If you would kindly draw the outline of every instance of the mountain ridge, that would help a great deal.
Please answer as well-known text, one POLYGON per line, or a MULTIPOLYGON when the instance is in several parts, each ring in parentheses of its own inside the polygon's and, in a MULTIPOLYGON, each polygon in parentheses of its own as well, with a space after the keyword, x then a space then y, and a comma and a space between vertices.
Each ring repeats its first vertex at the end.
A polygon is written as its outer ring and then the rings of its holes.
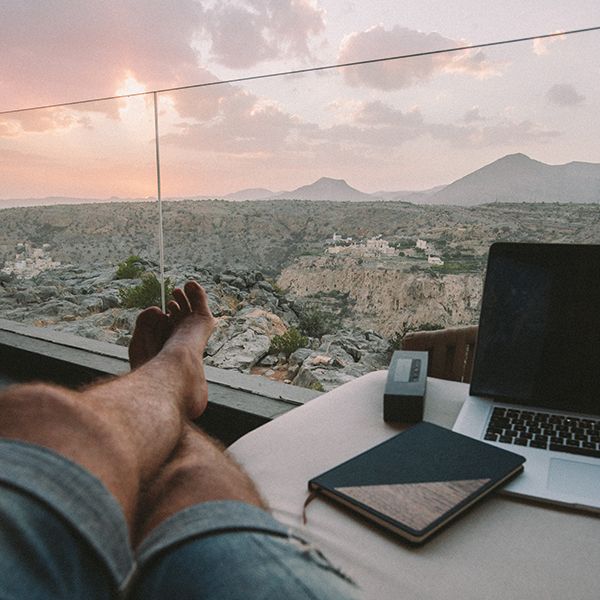
POLYGON ((507 155, 474 171, 455 181, 432 195, 429 199, 432 204, 471 206, 494 202, 568 202, 587 203, 600 202, 600 164, 580 161, 574 161, 559 165, 550 165, 531 158, 521 153, 507 155))
MULTIPOLYGON (((564 164, 552 165, 533 159, 521 152, 506 155, 448 184, 420 191, 403 190, 366 193, 352 186, 344 179, 322 177, 312 183, 287 191, 274 192, 266 188, 247 188, 223 195, 206 195, 166 198, 171 201, 190 199, 199 200, 218 198, 229 201, 298 200, 346 202, 408 202, 414 204, 452 205, 466 207, 497 202, 505 203, 540 202, 581 203, 600 203, 600 164, 583 161, 572 161, 564 164)), ((114 202, 136 202, 152 200, 151 198, 122 198, 98 199, 49 196, 45 198, 9 199, 0 199, 0 208, 54 204, 80 204, 114 202)))

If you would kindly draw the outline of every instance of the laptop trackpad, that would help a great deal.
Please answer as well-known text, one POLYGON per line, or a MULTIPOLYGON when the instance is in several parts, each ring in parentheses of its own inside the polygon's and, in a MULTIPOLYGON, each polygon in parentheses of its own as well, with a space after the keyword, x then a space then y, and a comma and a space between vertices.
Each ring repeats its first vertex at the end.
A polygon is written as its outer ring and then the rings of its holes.
POLYGON ((597 499, 600 495, 600 465, 596 465, 568 460, 558 459, 551 459, 548 478, 548 489, 568 494, 573 492, 573 490, 577 490, 576 495, 586 497, 597 499))

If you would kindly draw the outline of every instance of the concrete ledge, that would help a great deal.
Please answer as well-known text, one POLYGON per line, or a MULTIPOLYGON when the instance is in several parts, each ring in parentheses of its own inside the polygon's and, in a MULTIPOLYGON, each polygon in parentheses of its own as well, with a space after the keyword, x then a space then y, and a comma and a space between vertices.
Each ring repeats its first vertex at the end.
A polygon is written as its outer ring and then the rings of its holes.
MULTIPOLYGON (((127 348, 48 329, 29 326, 0 318, 0 372, 9 378, 24 381, 42 379, 73 387, 84 385, 104 376, 119 375, 129 372, 127 348)), ((209 389, 209 407, 201 419, 202 426, 225 443, 230 443, 245 433, 302 404, 318 396, 319 392, 271 381, 261 377, 206 366, 205 370, 209 389)))

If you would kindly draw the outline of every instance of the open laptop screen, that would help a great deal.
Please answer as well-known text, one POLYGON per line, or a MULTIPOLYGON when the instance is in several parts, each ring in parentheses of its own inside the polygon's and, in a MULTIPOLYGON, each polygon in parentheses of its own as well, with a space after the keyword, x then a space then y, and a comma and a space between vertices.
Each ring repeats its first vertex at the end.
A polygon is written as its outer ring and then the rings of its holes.
POLYGON ((600 415, 600 245, 526 244, 496 243, 490 249, 480 319, 476 353, 470 391, 472 395, 488 396, 517 403, 600 415))

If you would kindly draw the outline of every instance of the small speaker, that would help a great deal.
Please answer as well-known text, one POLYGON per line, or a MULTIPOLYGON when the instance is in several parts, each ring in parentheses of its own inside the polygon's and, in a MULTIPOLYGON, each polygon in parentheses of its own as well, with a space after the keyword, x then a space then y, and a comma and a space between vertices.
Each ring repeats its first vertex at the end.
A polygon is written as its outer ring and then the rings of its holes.
POLYGON ((388 371, 384 395, 384 421, 389 422, 415 423, 423 420, 424 400, 426 390, 428 359, 428 353, 417 351, 394 351, 388 371))

